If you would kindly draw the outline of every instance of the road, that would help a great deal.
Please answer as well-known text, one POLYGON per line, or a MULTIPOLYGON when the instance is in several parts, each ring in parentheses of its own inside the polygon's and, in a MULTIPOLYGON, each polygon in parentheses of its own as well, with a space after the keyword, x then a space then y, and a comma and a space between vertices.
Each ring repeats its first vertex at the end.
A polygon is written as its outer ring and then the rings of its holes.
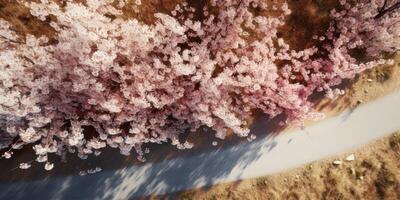
MULTIPOLYGON (((272 174, 353 149, 379 138, 384 137, 400 129, 400 90, 392 94, 358 107, 354 110, 347 110, 339 115, 329 118, 300 130, 290 130, 275 134, 277 129, 271 129, 271 123, 264 120, 257 120, 252 129, 253 133, 263 133, 264 137, 260 137, 252 142, 241 142, 230 145, 225 145, 196 152, 173 156, 167 159, 158 159, 141 164, 133 164, 107 168, 101 172, 92 175, 82 176, 67 173, 55 176, 49 176, 45 178, 5 179, 0 180, 0 199, 125 199, 149 195, 170 193, 186 189, 207 186, 223 182, 227 182, 256 177, 272 174)), ((21 171, 3 171, 2 174, 17 174, 21 171)), ((109 161, 103 160, 104 165, 109 161)))

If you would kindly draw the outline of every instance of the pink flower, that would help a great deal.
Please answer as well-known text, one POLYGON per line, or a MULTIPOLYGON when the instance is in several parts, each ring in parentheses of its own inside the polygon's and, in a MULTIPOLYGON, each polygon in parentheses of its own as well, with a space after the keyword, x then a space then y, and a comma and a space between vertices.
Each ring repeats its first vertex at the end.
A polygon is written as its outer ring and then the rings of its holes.
MULTIPOLYGON (((0 132, 4 132, 11 141, 18 136, 21 140, 13 145, 14 150, 35 142, 34 150, 38 156, 36 162, 47 162, 47 155, 53 153, 60 155, 64 151, 77 152, 80 158, 85 159, 91 154, 99 155, 101 149, 106 147, 119 148, 122 154, 129 155, 133 149, 139 154, 138 159, 144 161, 143 144, 170 142, 179 149, 192 148, 193 144, 187 141, 180 141, 180 134, 188 130, 193 131, 205 125, 215 131, 217 138, 224 139, 230 130, 238 136, 254 140, 256 136, 250 135, 247 121, 257 109, 272 117, 283 114, 287 117, 287 121, 301 126, 303 120, 320 119, 322 115, 313 111, 310 97, 315 91, 323 92, 331 99, 345 92, 334 88, 345 79, 350 79, 367 69, 392 62, 381 58, 383 53, 398 53, 400 46, 400 14, 398 10, 383 15, 379 13, 384 0, 363 0, 358 3, 351 4, 343 0, 337 10, 331 10, 327 33, 312 37, 319 46, 296 50, 278 33, 291 12, 289 3, 270 4, 260 0, 212 0, 203 8, 192 8, 185 2, 177 5, 171 13, 157 13, 155 24, 145 24, 136 19, 127 19, 121 16, 125 7, 131 5, 125 0, 111 1, 89 0, 85 5, 69 1, 62 7, 53 1, 25 2, 32 15, 45 22, 49 16, 56 19, 49 24, 55 31, 54 42, 43 36, 39 38, 29 35, 24 38, 18 37, 7 21, 0 19, 0 125, 0 132), (354 50, 367 51, 368 61, 361 61, 354 56, 354 50), (275 14, 270 16, 266 14, 271 9, 276 10, 275 14), (197 12, 205 14, 199 18, 197 12), (109 16, 117 16, 114 20, 109 16)), ((132 6, 137 13, 141 10, 144 3, 138 0, 132 6)), ((51 170, 53 163, 46 163, 45 168, 51 170)), ((30 164, 24 163, 21 168, 28 168, 30 164)), ((11 153, 2 155, 9 158, 11 153)))

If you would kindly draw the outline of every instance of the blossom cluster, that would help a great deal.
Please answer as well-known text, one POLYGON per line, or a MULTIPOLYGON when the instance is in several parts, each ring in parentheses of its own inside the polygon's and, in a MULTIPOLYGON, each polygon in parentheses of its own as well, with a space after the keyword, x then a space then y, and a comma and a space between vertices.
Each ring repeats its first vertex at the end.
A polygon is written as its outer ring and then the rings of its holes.
MULTIPOLYGON (((46 37, 35 37, 31 35, 22 38, 12 31, 8 22, 0 19, 0 130, 3 138, 11 138, 15 140, 3 157, 10 158, 14 149, 19 149, 28 144, 33 144, 33 149, 37 155, 36 162, 46 162, 45 169, 50 170, 54 167, 47 157, 49 153, 61 154, 66 151, 75 152, 83 159, 92 154, 98 155, 101 149, 106 147, 119 148, 122 154, 129 155, 134 148, 140 160, 144 160, 143 144, 168 142, 179 149, 192 148, 192 143, 180 140, 179 135, 186 131, 194 131, 204 125, 214 130, 216 137, 223 139, 230 131, 241 137, 249 137, 252 141, 255 135, 249 135, 248 120, 256 110, 260 110, 272 117, 282 114, 287 116, 287 122, 299 122, 303 120, 320 118, 321 114, 312 111, 309 97, 316 91, 325 91, 329 98, 344 92, 334 88, 344 79, 352 78, 357 74, 367 69, 388 62, 380 58, 381 54, 397 52, 400 47, 400 13, 395 10, 379 18, 375 18, 383 0, 367 0, 354 4, 342 0, 340 10, 331 11, 331 23, 325 35, 316 36, 322 46, 295 51, 277 33, 291 11, 288 3, 270 3, 264 0, 210 0, 200 7, 194 7, 185 2, 179 4, 169 13, 156 13, 154 24, 146 24, 136 19, 122 17, 124 7, 129 6, 127 1, 120 0, 116 7, 113 1, 87 0, 85 4, 67 1, 64 6, 50 0, 42 0, 38 2, 26 2, 32 15, 43 21, 49 21, 56 34, 54 43, 46 37), (351 53, 355 49, 363 49, 368 55, 369 61, 361 61, 351 53)), ((142 4, 141 0, 136 0, 132 9, 137 11, 142 4)), ((21 163, 21 169, 29 168, 31 164, 21 163)))

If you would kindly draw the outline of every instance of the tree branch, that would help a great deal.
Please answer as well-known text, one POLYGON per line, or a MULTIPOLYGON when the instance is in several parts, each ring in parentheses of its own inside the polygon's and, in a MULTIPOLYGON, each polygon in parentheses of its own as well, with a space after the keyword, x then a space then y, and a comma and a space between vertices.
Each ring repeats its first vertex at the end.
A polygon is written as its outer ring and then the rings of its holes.
POLYGON ((378 19, 385 15, 386 14, 391 12, 395 10, 400 8, 400 0, 396 3, 388 8, 386 8, 387 4, 387 0, 385 0, 384 4, 381 9, 380 9, 378 13, 374 18, 374 19, 378 19))

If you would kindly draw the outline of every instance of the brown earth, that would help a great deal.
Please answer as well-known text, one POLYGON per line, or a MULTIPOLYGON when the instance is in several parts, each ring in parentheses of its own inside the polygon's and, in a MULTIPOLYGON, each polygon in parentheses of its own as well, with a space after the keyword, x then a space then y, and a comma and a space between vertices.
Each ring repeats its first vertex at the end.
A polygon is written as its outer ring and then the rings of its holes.
MULTIPOLYGON (((183 199, 323 199, 400 199, 400 132, 388 138, 383 139, 360 149, 354 153, 356 157, 355 161, 345 161, 340 165, 332 165, 334 158, 310 164, 306 166, 280 174, 232 183, 222 184, 213 187, 187 191, 160 198, 183 199)), ((362 103, 373 100, 400 88, 400 63, 393 66, 381 66, 367 71, 354 80, 345 82, 342 87, 347 88, 346 95, 334 100, 318 99, 316 109, 325 113, 329 116, 334 115, 347 108, 355 108, 362 103)), ((288 0, 289 4, 294 13, 288 20, 289 26, 282 28, 279 33, 297 50, 312 45, 307 43, 312 35, 323 32, 324 27, 319 25, 325 24, 327 11, 336 6, 335 1, 306 0, 302 1, 288 0), (309 27, 322 27, 318 29, 309 29, 309 27)), ((15 31, 21 35, 32 34, 36 36, 46 35, 50 38, 54 37, 55 32, 46 22, 42 22, 30 15, 29 10, 14 0, 0 0, 0 17, 10 21, 15 31)), ((144 0, 139 13, 124 10, 124 17, 131 17, 139 19, 147 24, 154 21, 153 14, 157 12, 167 12, 173 10, 176 4, 185 0, 144 0)), ((348 155, 343 155, 336 159, 343 159, 348 155)), ((196 4, 197 0, 188 0, 188 1, 196 4)), ((396 59, 400 61, 400 55, 396 59)))
MULTIPOLYGON (((230 183, 225 183, 206 188, 194 189, 159 197, 151 197, 151 199, 213 200, 236 199, 240 200, 251 199, 259 200, 290 199, 296 200, 321 199, 332 200, 375 199, 390 200, 400 199, 400 131, 391 136, 374 142, 351 152, 308 164, 301 167, 278 174, 230 183), (345 161, 350 154, 355 156, 355 161, 345 161), (341 165, 335 165, 333 161, 341 161, 341 165)), ((389 94, 400 89, 400 55, 396 55, 394 65, 381 66, 368 70, 361 74, 357 78, 342 85, 346 90, 346 94, 333 100, 325 99, 319 99, 315 106, 316 110, 323 112, 329 117, 335 115, 348 108, 356 109, 359 105, 389 94)))
POLYGON ((345 89, 346 95, 340 96, 336 99, 331 100, 329 99, 319 99, 316 103, 315 109, 319 111, 324 112, 327 116, 331 116, 336 114, 344 110, 344 109, 351 108, 355 109, 358 105, 371 101, 400 89, 400 54, 397 54, 397 56, 393 57, 395 64, 393 65, 384 65, 373 68, 366 71, 359 75, 353 80, 348 80, 343 83, 341 87, 345 89))
MULTIPOLYGON (((208 199, 212 200, 237 199, 258 199, 262 200, 271 199, 341 199, 400 199, 400 131, 391 136, 374 142, 351 152, 308 164, 301 167, 278 174, 230 183, 221 184, 208 188, 194 189, 159 197, 151 197, 151 199, 172 199, 193 200, 208 199), (356 156, 354 161, 346 161, 346 157, 352 154, 356 156), (341 161, 342 165, 334 165, 333 161, 341 161)), ((333 100, 321 99, 317 102, 316 109, 322 111, 329 117, 337 114, 346 109, 351 108, 355 109, 361 104, 371 101, 400 89, 400 54, 395 59, 396 65, 381 66, 368 70, 360 75, 354 80, 343 85, 346 90, 346 94, 333 100)))
MULTIPOLYGON (((270 200, 279 199, 324 199, 328 200, 379 199, 391 200, 400 199, 400 131, 391 136, 374 142, 351 152, 308 164, 301 167, 278 174, 230 183, 221 184, 208 188, 194 189, 160 197, 151 197, 151 199, 214 200, 235 199, 241 200, 250 199, 270 200), (346 161, 346 157, 352 154, 356 156, 354 161, 346 161), (342 165, 334 165, 333 161, 341 161, 342 165)), ((346 90, 346 94, 333 100, 321 99, 317 102, 316 109, 325 113, 328 117, 335 115, 348 108, 356 109, 359 105, 371 101, 400 89, 400 54, 395 59, 396 65, 381 66, 368 70, 361 74, 354 80, 343 85, 346 90)))
POLYGON ((186 191, 158 198, 165 199, 200 200, 207 199, 213 200, 234 199, 242 200, 249 199, 253 200, 282 199, 325 199, 329 200, 338 199, 342 200, 347 199, 380 199, 391 200, 400 199, 400 131, 389 137, 382 139, 350 153, 331 158, 321 161, 312 163, 294 170, 275 175, 256 178, 233 183, 220 184, 212 187, 186 191), (355 155, 355 161, 347 161, 346 158, 350 155, 355 155), (343 163, 339 165, 334 164, 333 161, 339 161, 343 163))

